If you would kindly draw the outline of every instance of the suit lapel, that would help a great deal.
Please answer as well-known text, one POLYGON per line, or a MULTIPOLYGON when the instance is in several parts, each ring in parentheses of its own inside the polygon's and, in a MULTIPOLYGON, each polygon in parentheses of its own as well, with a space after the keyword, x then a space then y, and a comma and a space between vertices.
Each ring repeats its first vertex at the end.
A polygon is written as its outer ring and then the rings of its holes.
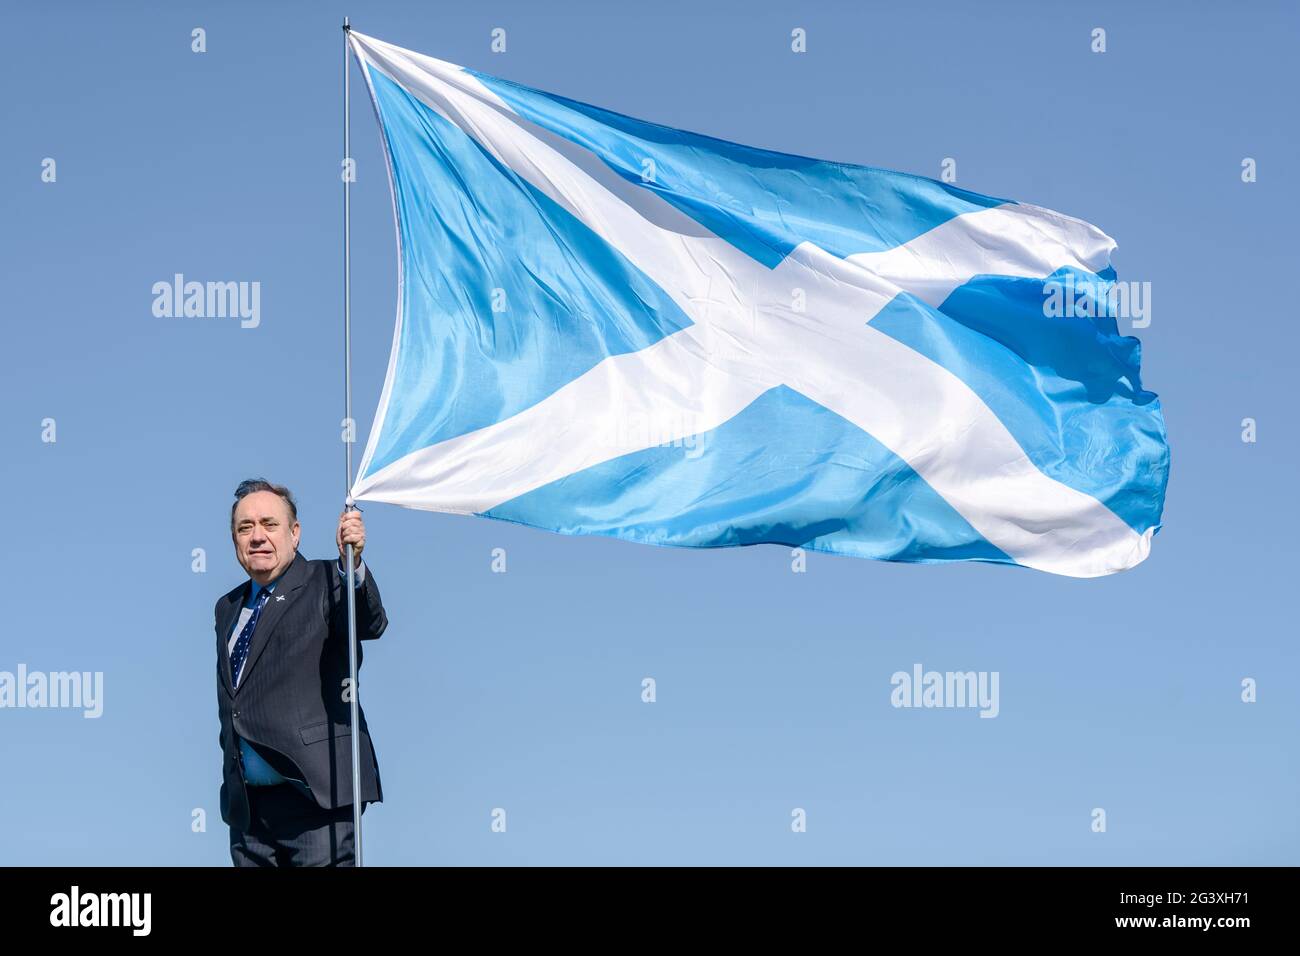
POLYGON ((247 677, 267 646, 275 626, 296 598, 308 579, 309 562, 299 553, 285 572, 262 611, 252 637, 247 658, 242 666, 239 685, 235 690, 236 695, 246 683, 247 677))
POLYGON ((223 687, 228 694, 233 696, 229 649, 228 644, 231 633, 249 593, 252 583, 247 583, 228 599, 218 623, 217 640, 217 654, 223 687))

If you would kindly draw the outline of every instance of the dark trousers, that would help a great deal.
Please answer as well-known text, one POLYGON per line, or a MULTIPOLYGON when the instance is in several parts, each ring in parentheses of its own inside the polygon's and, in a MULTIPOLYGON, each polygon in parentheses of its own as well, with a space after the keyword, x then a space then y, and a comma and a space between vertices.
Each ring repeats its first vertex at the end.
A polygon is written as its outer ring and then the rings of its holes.
MULTIPOLYGON (((323 808, 294 784, 284 783, 276 786, 247 786, 251 820, 248 831, 230 827, 230 850, 233 864, 238 867, 261 866, 355 866, 353 808, 349 805, 333 809, 323 808)), ((363 804, 363 814, 368 804, 363 804)))

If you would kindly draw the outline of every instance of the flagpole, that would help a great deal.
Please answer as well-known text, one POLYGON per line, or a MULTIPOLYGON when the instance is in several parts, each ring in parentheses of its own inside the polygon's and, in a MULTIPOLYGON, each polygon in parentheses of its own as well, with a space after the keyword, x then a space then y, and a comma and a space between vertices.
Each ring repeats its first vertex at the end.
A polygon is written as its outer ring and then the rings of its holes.
MULTIPOLYGON (((353 423, 350 354, 350 187, 352 176, 350 148, 350 120, 349 19, 345 16, 343 27, 344 35, 343 77, 344 81, 344 259, 344 320, 345 418, 346 439, 345 444, 345 511, 352 511, 355 506, 351 495, 352 477, 352 446, 355 429, 353 423)), ((350 689, 351 759, 355 863, 357 867, 364 866, 362 829, 362 808, 360 776, 358 651, 356 632, 354 545, 349 542, 346 546, 347 595, 350 689)))

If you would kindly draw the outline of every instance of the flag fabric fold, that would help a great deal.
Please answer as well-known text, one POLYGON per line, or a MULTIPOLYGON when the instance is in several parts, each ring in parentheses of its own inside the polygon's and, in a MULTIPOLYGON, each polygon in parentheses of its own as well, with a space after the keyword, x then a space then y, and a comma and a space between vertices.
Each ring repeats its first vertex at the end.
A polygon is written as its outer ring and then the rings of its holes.
POLYGON ((502 519, 569 534, 597 534, 662 545, 713 547, 769 543, 893 561, 991 560, 1084 578, 1127 569, 1144 560, 1161 519, 1169 459, 1160 402, 1141 384, 1139 347, 1108 312, 1113 240, 1086 222, 1041 208, 977 194, 923 177, 766 151, 650 123, 462 68, 351 31, 351 44, 369 86, 387 157, 399 246, 398 314, 386 379, 352 494, 358 499, 502 519), (1087 305, 1062 317, 1043 305, 1065 283, 1087 305))

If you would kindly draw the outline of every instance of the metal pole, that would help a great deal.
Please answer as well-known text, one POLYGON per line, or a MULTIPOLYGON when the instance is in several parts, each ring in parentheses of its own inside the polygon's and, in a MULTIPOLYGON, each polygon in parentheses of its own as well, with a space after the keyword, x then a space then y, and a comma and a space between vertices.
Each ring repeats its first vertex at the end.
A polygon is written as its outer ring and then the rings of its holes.
MULTIPOLYGON (((345 16, 343 69, 344 77, 344 157, 346 164, 343 177, 344 193, 344 338, 346 443, 345 511, 354 510, 354 502, 350 492, 352 480, 352 441, 354 437, 352 406, 350 355, 350 187, 353 171, 350 152, 350 121, 349 20, 345 16)), ((347 597, 350 683, 351 757, 355 863, 357 867, 363 866, 362 809, 360 775, 358 652, 356 629, 354 546, 349 542, 346 547, 347 597)))

